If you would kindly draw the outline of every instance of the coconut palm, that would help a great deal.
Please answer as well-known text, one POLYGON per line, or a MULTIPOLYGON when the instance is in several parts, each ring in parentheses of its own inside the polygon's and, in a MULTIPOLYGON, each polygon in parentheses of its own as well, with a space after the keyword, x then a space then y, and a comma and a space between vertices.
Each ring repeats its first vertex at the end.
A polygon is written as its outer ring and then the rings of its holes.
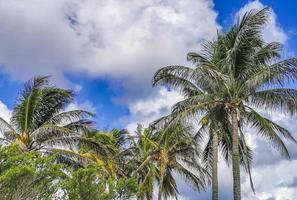
POLYGON ((49 76, 44 76, 42 77, 36 77, 28 81, 18 98, 16 105, 13 109, 10 123, 1 118, 0 121, 1 141, 5 144, 17 144, 22 152, 32 151, 40 151, 50 153, 55 149, 63 146, 66 147, 77 144, 78 141, 88 144, 88 140, 80 137, 83 133, 83 132, 92 130, 92 122, 85 117, 90 117, 94 115, 88 111, 78 110, 64 111, 65 107, 70 104, 73 100, 74 95, 72 91, 49 86, 49 76))
MULTIPOLYGON (((259 134, 272 141, 277 148, 286 156, 290 156, 280 136, 281 135, 295 142, 297 141, 292 137, 289 131, 257 113, 256 108, 260 109, 264 107, 267 109, 280 110, 293 114, 296 110, 296 101, 297 94, 295 89, 288 88, 284 88, 285 84, 296 79, 296 59, 290 59, 273 63, 277 59, 280 57, 280 44, 276 43, 265 43, 261 37, 261 31, 267 20, 270 9, 266 8, 257 12, 253 10, 247 13, 239 20, 237 24, 226 33, 219 36, 218 43, 213 46, 209 45, 209 49, 217 50, 223 57, 221 65, 214 65, 219 67, 213 71, 220 73, 217 77, 223 85, 222 87, 226 92, 220 104, 224 105, 231 117, 233 178, 234 199, 240 199, 240 170, 239 166, 240 158, 239 151, 240 145, 238 145, 241 130, 239 122, 244 121, 257 129, 259 134)), ((212 57, 207 55, 191 54, 192 58, 202 63, 206 63, 212 57)))
MULTIPOLYGON (((207 183, 209 174, 197 161, 197 157, 200 153, 197 144, 192 135, 192 131, 190 127, 178 126, 173 126, 151 132, 147 130, 146 134, 141 137, 140 143, 148 147, 148 151, 143 151, 145 156, 142 157, 142 161, 136 171, 139 174, 150 183, 150 191, 152 191, 152 186, 153 182, 152 177, 158 182, 158 199, 173 197, 177 199, 178 190, 174 174, 180 176, 195 189, 199 190, 204 189, 207 183)), ((145 149, 142 146, 140 149, 145 149)))
POLYGON ((296 81, 297 75, 297 59, 293 58, 280 61, 281 44, 275 42, 269 43, 265 43, 261 37, 261 33, 269 15, 269 8, 265 8, 259 11, 252 10, 243 15, 233 27, 227 32, 218 34, 217 41, 205 43, 202 53, 188 53, 188 59, 194 61, 197 66, 195 69, 181 66, 171 66, 160 69, 155 75, 153 84, 169 84, 182 89, 182 91, 188 93, 193 91, 193 87, 195 93, 189 98, 177 104, 173 109, 172 116, 176 119, 188 119, 203 115, 211 109, 214 113, 222 107, 227 111, 231 134, 232 146, 233 193, 234 199, 237 200, 241 199, 240 174, 240 150, 239 139, 243 134, 243 125, 250 125, 257 130, 257 134, 267 139, 285 156, 289 158, 289 153, 281 137, 291 140, 296 143, 296 141, 288 130, 258 113, 257 109, 275 110, 291 114, 295 114, 297 107, 297 90, 286 86, 291 82, 296 81), (205 91, 205 88, 210 88, 217 93, 211 93, 195 92, 201 90, 205 91), (209 105, 213 106, 209 110, 209 105))
POLYGON ((64 149, 55 149, 55 152, 59 152, 59 159, 64 162, 71 164, 73 166, 78 166, 82 167, 86 166, 91 163, 94 163, 99 166, 102 171, 109 177, 114 178, 127 177, 129 173, 127 172, 128 170, 125 164, 127 160, 127 152, 124 146, 127 140, 127 130, 120 130, 114 129, 109 132, 105 131, 95 132, 96 131, 84 133, 84 138, 89 142, 85 142, 78 144, 79 148, 77 149, 66 150, 64 149))

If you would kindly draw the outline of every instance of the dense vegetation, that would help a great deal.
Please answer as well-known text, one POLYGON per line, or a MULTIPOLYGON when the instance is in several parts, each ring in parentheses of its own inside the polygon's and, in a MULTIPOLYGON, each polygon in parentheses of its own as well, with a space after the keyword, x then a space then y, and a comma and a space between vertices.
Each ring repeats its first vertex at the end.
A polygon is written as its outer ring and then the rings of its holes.
POLYGON ((285 156, 289 159, 289 153, 284 143, 283 138, 297 142, 288 130, 260 114, 257 109, 261 108, 285 112, 294 116, 297 110, 297 90, 287 87, 297 80, 297 59, 293 58, 280 61, 281 45, 275 42, 265 43, 260 34, 269 16, 269 7, 259 11, 250 11, 240 18, 237 23, 226 32, 218 33, 216 40, 205 42, 200 53, 188 53, 187 58, 194 63, 196 67, 189 67, 173 65, 162 68, 155 73, 153 80, 153 86, 160 85, 177 89, 184 95, 184 99, 174 105, 170 114, 154 121, 148 128, 143 129, 140 125, 134 133, 129 133, 125 130, 100 131, 96 129, 92 121, 94 114, 83 110, 64 110, 74 99, 73 91, 49 86, 49 77, 36 77, 26 83, 13 110, 10 123, 0 117, 1 144, 0 153, 0 198, 4 200, 62 199, 77 200, 138 199, 153 199, 155 192, 158 199, 178 198, 178 187, 176 179, 181 177, 188 185, 199 192, 212 184, 212 199, 217 200, 219 196, 218 177, 218 153, 220 152, 228 163, 232 163, 234 200, 241 200, 240 173, 240 164, 250 176, 251 189, 254 190, 251 173, 253 154, 245 139, 244 127, 249 126, 256 130, 257 135, 265 138, 285 156))

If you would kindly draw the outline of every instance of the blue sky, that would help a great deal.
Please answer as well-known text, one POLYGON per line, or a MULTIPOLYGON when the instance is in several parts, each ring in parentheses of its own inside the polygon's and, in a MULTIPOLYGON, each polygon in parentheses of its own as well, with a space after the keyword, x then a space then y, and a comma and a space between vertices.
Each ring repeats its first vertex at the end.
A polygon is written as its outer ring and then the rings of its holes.
MULTIPOLYGON (((46 0, 42 2, 35 0, 22 1, 18 0, 0 0, 0 116, 8 118, 17 96, 25 81, 36 75, 52 75, 52 83, 57 86, 74 89, 77 94, 76 101, 69 107, 87 109, 97 114, 96 121, 98 128, 127 128, 132 132, 138 122, 146 125, 151 121, 169 112, 170 106, 182 98, 176 91, 168 91, 163 88, 152 88, 150 82, 154 72, 162 66, 173 64, 186 64, 186 52, 191 51, 199 51, 199 47, 202 41, 214 38, 217 29, 225 30, 234 23, 236 16, 251 8, 261 8, 265 6, 271 6, 273 10, 270 23, 262 36, 268 41, 280 41, 284 46, 284 57, 291 57, 297 54, 297 1, 272 1, 267 0, 257 1, 231 0, 226 1, 218 0, 186 0, 182 1, 172 0, 150 0, 138 1, 128 0, 124 1, 116 0, 101 1, 97 0, 68 0, 54 1, 46 0)), ((283 199, 282 194, 294 195, 289 186, 281 188, 270 184, 266 187, 260 187, 260 191, 251 199, 283 199)), ((281 170, 285 163, 268 146, 266 153, 272 152, 273 156, 277 162, 268 166, 281 170)), ((286 116, 272 116, 282 123, 289 125, 293 131, 294 127, 286 116)), ((250 139, 259 155, 256 160, 261 160, 259 148, 260 140, 250 139)), ((231 179, 225 175, 221 184, 223 188, 228 188, 231 179)), ((255 164, 259 171, 268 172, 259 162, 255 164)), ((257 183, 262 186, 261 174, 256 174, 257 183)), ((190 199, 194 197, 196 193, 191 192, 183 197, 190 199)), ((286 184, 293 183, 297 176, 296 172, 286 184)), ((221 194, 227 200, 231 191, 226 191, 221 194)), ((247 188, 246 200, 250 198, 250 192, 247 188)), ((201 198, 208 198, 210 194, 204 193, 201 198)), ((223 166, 220 171, 229 170, 223 166)), ((188 190, 183 187, 184 194, 188 190)))

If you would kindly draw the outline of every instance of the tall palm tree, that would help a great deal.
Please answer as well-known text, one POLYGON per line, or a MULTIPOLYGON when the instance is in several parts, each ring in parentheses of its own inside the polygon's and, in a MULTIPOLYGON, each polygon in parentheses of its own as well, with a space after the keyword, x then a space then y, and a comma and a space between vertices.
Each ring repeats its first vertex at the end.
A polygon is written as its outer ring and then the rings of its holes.
MULTIPOLYGON (((140 164, 136 171, 138 174, 144 171, 147 173, 151 172, 150 177, 155 176, 154 178, 158 183, 158 199, 161 200, 163 196, 166 200, 169 197, 177 198, 178 191, 174 175, 175 173, 184 178, 186 182, 192 185, 194 189, 204 189, 208 180, 208 172, 197 161, 197 157, 200 153, 197 144, 192 135, 190 127, 178 126, 173 126, 160 130, 150 132, 141 139, 141 143, 150 147, 146 154, 147 155, 140 164)), ((152 181, 150 181, 151 185, 152 181)))
POLYGON ((74 95, 72 91, 49 86, 49 76, 44 76, 42 77, 36 77, 28 81, 25 85, 24 89, 18 98, 16 105, 13 109, 10 123, 5 121, 2 117, 0 120, 1 141, 5 144, 17 144, 22 152, 32 151, 40 151, 48 153, 52 153, 53 150, 62 146, 66 147, 75 144, 79 141, 84 142, 89 142, 85 139, 80 137, 85 131, 89 131, 93 129, 92 122, 85 117, 91 117, 94 115, 88 111, 78 110, 64 111, 64 109, 68 104, 72 102, 74 95))
POLYGON ((204 44, 202 53, 188 53, 188 59, 194 62, 197 66, 195 69, 182 66, 170 66, 160 69, 155 75, 153 85, 164 84, 169 84, 176 87, 181 88, 183 92, 188 93, 194 90, 194 95, 177 104, 173 109, 171 115, 175 119, 192 119, 198 116, 206 113, 210 110, 215 113, 222 108, 227 112, 231 132, 233 184, 233 195, 235 200, 241 199, 240 175, 240 146, 239 138, 244 135, 242 128, 245 125, 250 125, 257 130, 257 134, 267 139, 285 156, 289 158, 289 153, 281 137, 297 142, 288 130, 258 113, 256 109, 274 110, 295 114, 297 109, 297 90, 286 86, 290 85, 289 83, 295 82, 297 78, 297 59, 293 58, 280 61, 281 44, 275 42, 269 43, 265 43, 261 36, 261 32, 268 19, 270 8, 265 8, 259 11, 252 10, 243 15, 233 27, 227 32, 218 34, 217 40, 213 42, 208 42, 204 44), (209 88, 216 93, 195 92, 209 90, 209 88))

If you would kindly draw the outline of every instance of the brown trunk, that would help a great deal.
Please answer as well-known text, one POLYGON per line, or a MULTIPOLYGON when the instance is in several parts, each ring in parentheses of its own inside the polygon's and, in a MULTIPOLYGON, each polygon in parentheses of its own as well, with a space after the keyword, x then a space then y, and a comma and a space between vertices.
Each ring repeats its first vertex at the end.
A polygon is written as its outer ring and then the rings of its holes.
POLYGON ((158 196, 158 200, 162 200, 163 187, 163 183, 164 177, 162 172, 161 174, 159 186, 158 196))
POLYGON ((241 192, 240 173, 240 166, 239 147, 239 143, 238 128, 239 130, 237 115, 237 111, 234 107, 231 111, 232 125, 232 161, 233 181, 233 199, 236 200, 241 200, 241 192))
POLYGON ((212 200, 218 200, 218 167, 218 136, 215 132, 213 135, 212 142, 212 153, 213 157, 212 164, 212 200))
POLYGON ((161 151, 160 160, 160 178, 159 187, 158 196, 158 200, 162 200, 163 186, 164 179, 165 165, 165 152, 163 151, 161 151))

